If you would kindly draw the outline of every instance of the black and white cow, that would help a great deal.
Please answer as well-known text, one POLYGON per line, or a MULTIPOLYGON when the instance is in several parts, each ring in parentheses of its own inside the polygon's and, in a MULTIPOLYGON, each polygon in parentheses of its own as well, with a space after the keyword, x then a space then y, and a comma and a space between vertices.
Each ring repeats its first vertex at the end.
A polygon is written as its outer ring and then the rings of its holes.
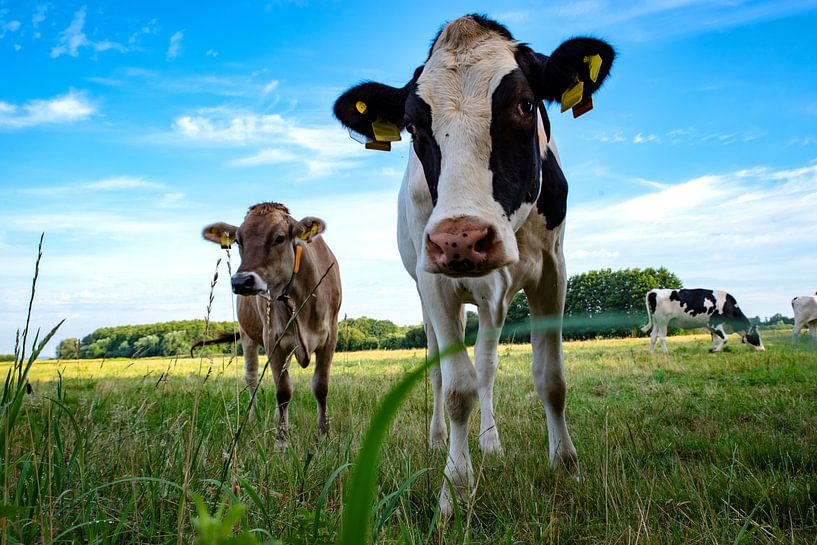
MULTIPOLYGON (((464 303, 478 306, 479 329, 475 351, 476 369, 464 349, 444 354, 440 366, 430 372, 434 399, 429 440, 434 447, 444 447, 446 438, 445 407, 451 423, 445 472, 458 496, 465 499, 474 481, 468 442, 469 416, 478 398, 480 409, 479 445, 486 454, 502 452, 493 410, 492 390, 498 364, 497 343, 510 300, 520 289, 526 292, 533 317, 562 317, 566 282, 562 244, 568 191, 543 102, 561 101, 564 93, 582 83, 585 104, 603 82, 613 62, 614 50, 605 42, 590 38, 575 38, 561 44, 549 58, 516 41, 505 27, 481 16, 469 15, 446 24, 435 38, 427 59, 401 89, 370 81, 349 89, 337 101, 333 112, 344 125, 374 140, 373 122, 386 122, 407 130, 413 139, 398 201, 398 246, 405 268, 416 281, 428 334, 429 352, 433 355, 464 340, 464 303)), ((565 385, 560 324, 556 329, 532 332, 534 385, 547 415, 550 465, 578 469, 576 453, 565 423, 565 385)), ((439 506, 446 517, 453 511, 449 488, 443 483, 439 506)))
POLYGON ((727 341, 727 333, 733 331, 741 336, 743 342, 760 351, 765 350, 756 326, 752 325, 739 307, 735 297, 724 291, 704 289, 653 289, 646 294, 646 304, 648 316, 648 324, 641 329, 645 333, 651 330, 649 351, 653 353, 656 342, 660 338, 663 350, 667 352, 666 340, 667 328, 670 322, 683 329, 705 328, 711 333, 713 346, 710 352, 719 352, 727 341))
POLYGON ((794 314, 795 322, 793 326, 792 337, 794 340, 798 337, 801 329, 806 326, 808 327, 810 334, 814 339, 817 339, 817 294, 809 296, 801 296, 797 297, 792 300, 792 306, 794 314))

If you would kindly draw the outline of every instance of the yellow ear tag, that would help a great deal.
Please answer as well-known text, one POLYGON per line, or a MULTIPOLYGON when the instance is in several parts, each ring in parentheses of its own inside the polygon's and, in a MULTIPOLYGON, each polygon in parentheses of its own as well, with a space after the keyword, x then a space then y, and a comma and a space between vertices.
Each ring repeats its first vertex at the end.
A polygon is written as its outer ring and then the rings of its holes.
POLYGON ((306 241, 317 234, 318 228, 318 224, 314 222, 309 230, 309 231, 303 233, 300 237, 301 240, 306 241))
POLYGON ((356 109, 360 114, 364 114, 367 112, 368 108, 366 103, 362 101, 357 101, 355 105, 356 109))
POLYGON ((232 241, 229 235, 225 233, 221 235, 220 240, 220 244, 222 249, 228 249, 231 247, 232 241))
POLYGON ((374 134, 375 140, 382 142, 401 141, 400 130, 395 124, 378 119, 378 120, 372 123, 372 129, 374 134))
POLYGON ((580 79, 575 84, 564 92, 561 98, 561 112, 564 112, 581 102, 583 96, 584 84, 580 79))
POLYGON ((602 65, 602 59, 600 55, 596 54, 591 56, 585 56, 582 61, 589 65, 589 70, 590 78, 592 82, 596 82, 598 78, 599 72, 602 65))
POLYGON ((300 264, 303 247, 300 245, 296 245, 295 250, 295 258, 293 270, 294 273, 298 273, 299 271, 300 264))

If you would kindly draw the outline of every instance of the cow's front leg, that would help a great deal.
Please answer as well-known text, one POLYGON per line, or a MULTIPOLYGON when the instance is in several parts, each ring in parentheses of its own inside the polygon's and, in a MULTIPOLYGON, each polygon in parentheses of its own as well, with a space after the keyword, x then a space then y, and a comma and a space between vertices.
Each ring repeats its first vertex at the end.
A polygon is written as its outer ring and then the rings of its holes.
POLYGON ((252 340, 246 332, 242 330, 240 337, 243 354, 245 380, 250 396, 249 417, 252 418, 255 414, 255 404, 254 400, 255 394, 258 384, 258 358, 259 344, 252 340))
MULTIPOLYGON (((478 389, 480 409, 480 421, 479 444, 482 451, 487 454, 501 453, 502 449, 493 409, 493 388, 499 361, 497 350, 501 329, 507 309, 507 305, 503 304, 497 308, 479 307, 479 326, 475 348, 475 359, 478 382, 478 389)), ((499 301, 504 303, 504 298, 499 301)))
MULTIPOLYGON (((442 391, 442 380, 441 367, 438 362, 429 369, 430 382, 432 387, 433 405, 431 418, 429 428, 429 445, 435 449, 440 449, 444 448, 446 444, 447 428, 445 420, 444 407, 444 397, 442 391)), ((423 315, 427 338, 428 354, 429 361, 437 358, 439 351, 436 336, 433 329, 430 324, 430 319, 425 310, 424 304, 423 315)))
POLYGON ((713 348, 709 351, 713 353, 718 352, 722 349, 726 342, 727 338, 725 331, 722 324, 718 324, 718 325, 714 327, 710 326, 710 331, 711 329, 713 340, 713 348))
POLYGON ((270 366, 271 367, 276 388, 276 393, 278 424, 276 435, 276 448, 281 449, 286 447, 288 439, 288 407, 292 394, 292 389, 288 371, 289 361, 288 354, 283 354, 277 349, 271 358, 270 366))
MULTIPOLYGON (((469 497, 473 482, 473 472, 468 444, 468 426, 470 415, 477 398, 477 387, 476 372, 462 344, 464 327, 461 305, 443 282, 426 273, 421 273, 418 283, 428 315, 442 355, 440 366, 442 390, 450 422, 449 447, 447 461, 444 472, 459 500, 464 500, 469 497)), ((447 482, 443 482, 440 494, 440 508, 442 517, 450 517, 453 513, 453 499, 447 482)))
POLYGON ((578 473, 578 457, 567 428, 565 417, 566 383, 564 372, 561 328, 566 286, 566 280, 563 256, 559 250, 555 256, 544 255, 543 274, 538 286, 526 291, 532 318, 548 318, 544 322, 552 325, 543 330, 535 329, 531 334, 533 355, 532 372, 535 387, 545 410, 547 420, 550 466, 554 467, 563 466, 573 473, 578 473))

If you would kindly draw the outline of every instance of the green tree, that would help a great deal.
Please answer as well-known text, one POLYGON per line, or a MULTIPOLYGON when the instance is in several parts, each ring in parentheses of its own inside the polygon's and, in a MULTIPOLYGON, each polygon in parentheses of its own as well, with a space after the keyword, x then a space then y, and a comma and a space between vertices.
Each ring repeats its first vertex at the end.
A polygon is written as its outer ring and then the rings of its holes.
POLYGON ((169 356, 183 355, 188 354, 191 344, 184 331, 172 331, 164 334, 161 341, 161 351, 162 355, 169 356))
POLYGON ((161 351, 161 344, 159 336, 154 334, 146 335, 136 340, 133 345, 134 349, 133 357, 152 357, 160 355, 161 351))
POLYGON ((655 288, 682 288, 682 283, 678 277, 666 269, 662 267, 658 269, 649 268, 643 269, 636 268, 614 271, 607 269, 592 271, 573 276, 568 280, 565 307, 565 323, 564 332, 565 338, 584 339, 599 337, 633 336, 638 334, 638 328, 646 322, 645 296, 648 291, 655 288))
POLYGON ((60 341, 56 350, 56 356, 60 359, 79 359, 80 355, 80 340, 77 338, 68 338, 60 341))

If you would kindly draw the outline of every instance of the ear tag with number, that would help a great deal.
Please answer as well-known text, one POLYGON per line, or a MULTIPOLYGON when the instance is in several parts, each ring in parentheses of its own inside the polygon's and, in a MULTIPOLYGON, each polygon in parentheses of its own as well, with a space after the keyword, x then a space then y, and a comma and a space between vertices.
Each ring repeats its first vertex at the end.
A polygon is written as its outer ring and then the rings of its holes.
POLYGON ((563 113, 574 106, 578 104, 582 101, 584 89, 584 83, 580 80, 577 79, 576 83, 562 94, 561 101, 561 112, 563 113))
POLYGON ((592 82, 596 82, 602 65, 602 59, 600 55, 596 54, 597 55, 587 56, 583 57, 583 62, 588 64, 590 78, 592 82))
POLYGON ((231 246, 232 242, 231 238, 227 233, 223 233, 220 238, 220 244, 222 249, 229 249, 231 246))
POLYGON ((357 101, 355 105, 356 110, 361 114, 365 114, 367 112, 368 108, 366 103, 362 101, 357 101))
POLYGON ((387 142, 400 141, 401 139, 399 127, 392 123, 379 119, 372 123, 372 129, 376 140, 380 142, 387 142))

